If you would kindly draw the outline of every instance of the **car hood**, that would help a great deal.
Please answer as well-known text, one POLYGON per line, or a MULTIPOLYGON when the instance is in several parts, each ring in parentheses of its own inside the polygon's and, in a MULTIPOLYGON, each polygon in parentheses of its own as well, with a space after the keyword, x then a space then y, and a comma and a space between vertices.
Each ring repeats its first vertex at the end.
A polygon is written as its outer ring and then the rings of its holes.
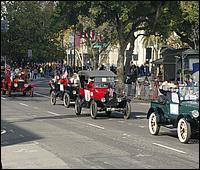
POLYGON ((195 101, 182 101, 180 104, 186 107, 192 107, 199 108, 199 100, 195 101))

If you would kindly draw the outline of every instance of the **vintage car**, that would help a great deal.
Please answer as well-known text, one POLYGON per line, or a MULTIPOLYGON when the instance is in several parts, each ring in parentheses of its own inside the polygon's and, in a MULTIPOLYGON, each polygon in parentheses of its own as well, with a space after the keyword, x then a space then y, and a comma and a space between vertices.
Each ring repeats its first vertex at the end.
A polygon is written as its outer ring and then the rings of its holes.
POLYGON ((158 135, 161 126, 164 126, 170 128, 176 128, 177 130, 178 138, 181 143, 188 143, 189 139, 191 138, 199 135, 199 87, 179 87, 176 92, 169 92, 168 98, 164 95, 159 96, 156 100, 152 101, 151 100, 151 105, 147 115, 147 119, 149 119, 148 123, 149 125, 149 130, 152 135, 158 135))
POLYGON ((82 108, 90 108, 90 115, 94 120, 97 116, 97 112, 102 112, 102 111, 106 113, 108 117, 111 115, 112 111, 118 111, 123 112, 124 118, 127 119, 130 117, 131 109, 131 105, 130 103, 131 99, 117 92, 117 89, 115 88, 116 80, 116 73, 115 75, 112 71, 100 70, 95 70, 91 71, 83 70, 78 72, 79 77, 80 81, 79 93, 76 99, 75 104, 75 111, 76 115, 80 115, 81 113, 82 108), (88 87, 89 80, 93 80, 92 87, 88 87))
POLYGON ((27 92, 32 98, 33 96, 33 85, 28 83, 28 82, 24 76, 22 75, 24 74, 19 73, 19 74, 12 78, 8 75, 5 75, 4 79, 2 81, 2 86, 1 90, 3 95, 5 95, 7 90, 8 94, 8 96, 11 96, 11 93, 14 92, 23 92, 21 93, 25 96, 27 92))
POLYGON ((56 81, 57 80, 51 79, 48 84, 50 87, 50 100, 52 105, 55 105, 58 98, 63 101, 64 106, 68 108, 70 106, 70 102, 75 102, 78 91, 78 87, 79 88, 78 84, 74 84, 69 81, 70 80, 64 79, 60 79, 56 81))

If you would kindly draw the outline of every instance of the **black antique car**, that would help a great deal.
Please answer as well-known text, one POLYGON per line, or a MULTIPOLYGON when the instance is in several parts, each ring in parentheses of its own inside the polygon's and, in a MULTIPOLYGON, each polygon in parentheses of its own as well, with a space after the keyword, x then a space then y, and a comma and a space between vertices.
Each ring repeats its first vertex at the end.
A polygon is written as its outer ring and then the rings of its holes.
POLYGON ((92 118, 95 119, 97 116, 97 112, 102 112, 102 111, 106 112, 106 113, 108 117, 111 115, 112 111, 119 111, 123 113, 125 119, 129 119, 131 111, 131 106, 130 101, 132 100, 128 98, 124 95, 119 94, 116 90, 115 86, 116 82, 116 75, 112 71, 98 70, 88 71, 84 70, 79 72, 78 73, 80 81, 79 93, 78 94, 75 103, 75 114, 80 115, 83 107, 86 108, 90 108, 90 113, 92 118), (93 80, 92 87, 88 87, 90 79, 91 80, 93 80))
POLYGON ((69 107, 70 106, 70 102, 75 102, 77 96, 78 90, 78 84, 71 83, 69 80, 63 79, 61 79, 57 81, 53 80, 49 80, 51 81, 47 84, 50 86, 50 100, 52 105, 55 105, 58 98, 63 101, 63 103, 65 107, 69 107))

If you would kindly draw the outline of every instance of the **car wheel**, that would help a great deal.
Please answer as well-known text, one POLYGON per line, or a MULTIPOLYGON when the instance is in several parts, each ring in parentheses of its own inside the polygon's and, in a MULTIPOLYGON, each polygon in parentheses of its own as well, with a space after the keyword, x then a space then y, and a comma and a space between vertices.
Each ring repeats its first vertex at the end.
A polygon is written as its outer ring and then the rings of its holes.
POLYGON ((149 123, 149 130, 152 135, 158 135, 160 129, 160 125, 158 125, 157 120, 157 118, 155 112, 152 112, 149 118, 148 125, 149 123))
POLYGON ((11 94, 11 87, 8 87, 8 95, 10 98, 11 94))
POLYGON ((90 105, 90 109, 91 117, 94 119, 96 119, 97 113, 97 103, 94 101, 92 101, 90 105))
POLYGON ((125 107, 124 114, 124 119, 129 119, 130 118, 131 110, 131 106, 129 102, 127 102, 125 107))
POLYGON ((50 95, 50 100, 52 105, 55 105, 56 103, 56 96, 55 92, 52 91, 50 95))
POLYGON ((181 118, 178 123, 177 131, 179 140, 181 143, 187 143, 189 140, 191 136, 191 127, 190 123, 183 118, 181 118))
POLYGON ((29 94, 32 98, 33 96, 33 92, 32 88, 29 92, 29 94))
POLYGON ((23 96, 27 95, 26 94, 26 91, 23 91, 23 96))
POLYGON ((106 111, 107 118, 108 117, 112 116, 111 115, 111 111, 106 111))
POLYGON ((6 94, 6 90, 3 90, 2 88, 2 95, 5 95, 6 94))
POLYGON ((68 108, 70 104, 70 99, 69 94, 65 93, 64 93, 63 100, 64 106, 68 108))
POLYGON ((81 108, 82 110, 81 105, 81 101, 79 97, 77 97, 75 101, 75 111, 76 115, 80 115, 81 113, 81 108))

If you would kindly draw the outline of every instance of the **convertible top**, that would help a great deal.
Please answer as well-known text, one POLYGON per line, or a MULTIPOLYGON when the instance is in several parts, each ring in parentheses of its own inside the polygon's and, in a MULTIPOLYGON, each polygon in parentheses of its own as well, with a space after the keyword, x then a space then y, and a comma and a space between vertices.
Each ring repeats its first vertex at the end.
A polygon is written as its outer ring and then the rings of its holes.
POLYGON ((82 75, 88 77, 116 77, 117 75, 112 72, 113 71, 99 70, 94 70, 90 71, 86 70, 81 70, 83 71, 79 71, 78 74, 80 77, 82 75))

